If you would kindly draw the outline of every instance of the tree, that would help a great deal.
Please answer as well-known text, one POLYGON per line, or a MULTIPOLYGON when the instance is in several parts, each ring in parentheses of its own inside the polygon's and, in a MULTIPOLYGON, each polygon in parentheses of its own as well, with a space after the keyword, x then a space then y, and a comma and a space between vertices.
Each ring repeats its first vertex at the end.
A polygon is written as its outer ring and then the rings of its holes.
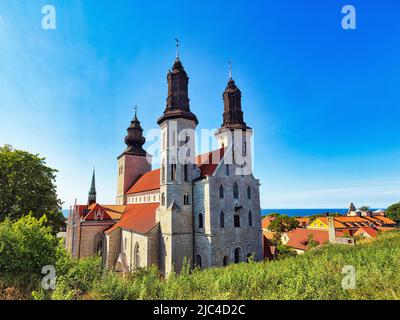
POLYGON ((45 215, 39 220, 31 216, 27 215, 14 222, 7 218, 0 225, 0 274, 10 274, 14 276, 26 275, 28 277, 40 277, 43 266, 50 265, 55 265, 58 254, 57 248, 59 244, 59 240, 53 235, 50 227, 46 226, 47 220, 45 215))
POLYGON ((65 226, 65 219, 61 211, 61 202, 57 196, 55 182, 55 174, 57 170, 47 167, 45 163, 45 158, 41 158, 28 152, 14 149, 10 145, 6 145, 0 148, 0 222, 5 220, 7 216, 14 222, 23 216, 31 213, 32 216, 40 219, 43 215, 47 214, 47 223, 52 227, 53 232, 57 232, 61 226, 65 226))
POLYGON ((386 212, 385 210, 385 215, 389 218, 397 222, 398 224, 400 221, 400 202, 393 204, 387 208, 386 212))
POLYGON ((280 233, 287 232, 294 229, 298 226, 298 222, 295 218, 287 216, 288 215, 278 215, 280 216, 276 216, 274 220, 270 222, 270 224, 268 228, 272 231, 274 231, 280 233))

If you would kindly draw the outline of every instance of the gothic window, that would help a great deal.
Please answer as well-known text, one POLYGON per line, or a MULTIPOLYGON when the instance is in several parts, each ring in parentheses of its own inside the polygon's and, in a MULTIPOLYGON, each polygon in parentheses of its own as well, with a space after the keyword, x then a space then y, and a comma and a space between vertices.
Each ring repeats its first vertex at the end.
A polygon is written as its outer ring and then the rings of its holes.
POLYGON ((229 171, 229 166, 230 165, 226 164, 226 176, 229 176, 230 172, 229 171))
POLYGON ((126 250, 127 248, 127 239, 128 238, 124 237, 124 245, 123 250, 126 250))
POLYGON ((224 198, 224 189, 222 185, 220 185, 219 190, 219 194, 220 198, 224 198))
POLYGON ((240 215, 236 213, 234 216, 234 226, 235 228, 239 228, 240 226, 240 215))
POLYGON ((242 154, 243 152, 243 157, 246 157, 247 153, 247 143, 245 140, 243 143, 243 147, 242 154))
POLYGON ((161 198, 161 205, 163 205, 164 207, 165 203, 165 193, 162 193, 161 198))
POLYGON ((188 194, 184 194, 184 205, 190 205, 190 195, 188 194))
POLYGON ((199 229, 203 229, 204 222, 203 219, 203 215, 201 212, 198 216, 198 227, 199 229))
POLYGON ((102 233, 100 232, 96 234, 94 240, 94 253, 100 256, 102 256, 103 252, 103 246, 104 238, 102 233))
POLYGON ((200 255, 196 255, 196 258, 195 263, 196 267, 200 268, 200 269, 202 268, 202 264, 201 257, 200 255))
POLYGON ((162 183, 165 183, 165 160, 163 160, 162 167, 161 166, 161 171, 162 183))
POLYGON ((171 181, 176 181, 176 163, 172 163, 174 164, 171 164, 171 181))
POLYGON ((223 259, 223 266, 227 266, 228 264, 228 256, 224 256, 223 259))
POLYGON ((250 228, 253 224, 252 219, 252 214, 251 210, 249 210, 248 215, 248 221, 250 228))
POLYGON ((251 199, 251 190, 249 185, 247 188, 247 198, 250 199, 251 199))
POLYGON ((241 250, 239 247, 235 249, 234 253, 234 257, 235 263, 240 263, 241 255, 241 250))
POLYGON ((238 199, 239 197, 239 189, 237 184, 235 181, 233 188, 233 195, 234 199, 238 199))
POLYGON ((135 268, 139 268, 140 266, 140 255, 139 244, 136 242, 134 249, 134 262, 135 268))
POLYGON ((184 181, 188 181, 188 164, 184 164, 184 181))
POLYGON ((224 228, 225 224, 225 219, 224 212, 225 211, 221 210, 220 215, 220 228, 224 228))

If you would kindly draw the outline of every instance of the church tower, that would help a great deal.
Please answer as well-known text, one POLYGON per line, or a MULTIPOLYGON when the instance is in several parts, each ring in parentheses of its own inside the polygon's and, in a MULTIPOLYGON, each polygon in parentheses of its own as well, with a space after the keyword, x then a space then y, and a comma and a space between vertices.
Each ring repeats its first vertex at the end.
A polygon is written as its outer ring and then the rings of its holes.
POLYGON ((251 128, 245 123, 243 115, 241 99, 241 92, 232 78, 232 74, 230 69, 228 82, 222 96, 224 105, 223 120, 221 127, 215 134, 219 148, 226 147, 228 152, 225 156, 225 162, 229 164, 234 164, 236 168, 236 172, 240 174, 248 174, 252 173, 252 152, 251 143, 253 132, 251 128))
POLYGON ((125 138, 125 142, 127 146, 126 150, 118 157, 118 173, 117 194, 116 205, 122 205, 126 204, 126 192, 133 184, 139 176, 151 170, 152 158, 143 148, 146 139, 143 136, 143 130, 137 116, 137 111, 135 107, 135 114, 130 126, 127 130, 127 135, 125 138))
POLYGON ((160 159, 161 163, 160 184, 160 194, 161 198, 160 205, 157 215, 157 219, 160 223, 160 268, 166 276, 172 271, 180 273, 184 259, 193 264, 193 235, 192 182, 194 178, 195 134, 195 129, 198 123, 196 116, 190 111, 188 93, 188 77, 178 56, 167 76, 168 86, 168 94, 166 108, 163 114, 157 121, 161 130, 161 142, 160 159))
POLYGON ((93 169, 93 171, 91 185, 88 195, 88 208, 91 204, 96 203, 96 196, 95 179, 95 169, 93 169))

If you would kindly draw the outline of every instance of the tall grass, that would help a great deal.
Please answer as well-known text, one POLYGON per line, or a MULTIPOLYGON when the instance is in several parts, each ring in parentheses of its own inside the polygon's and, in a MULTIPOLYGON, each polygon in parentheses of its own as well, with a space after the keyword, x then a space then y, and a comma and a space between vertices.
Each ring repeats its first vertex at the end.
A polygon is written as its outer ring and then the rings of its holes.
POLYGON ((384 233, 373 242, 355 246, 329 245, 322 248, 310 251, 302 255, 277 261, 233 265, 223 268, 213 268, 202 271, 186 272, 178 276, 173 274, 167 279, 160 278, 156 268, 130 274, 126 279, 110 271, 95 279, 89 297, 97 299, 246 299, 400 299, 400 277, 398 273, 400 269, 400 232, 384 233), (342 281, 345 276, 341 271, 345 265, 354 266, 356 273, 356 285, 355 289, 346 290, 342 288, 342 281))

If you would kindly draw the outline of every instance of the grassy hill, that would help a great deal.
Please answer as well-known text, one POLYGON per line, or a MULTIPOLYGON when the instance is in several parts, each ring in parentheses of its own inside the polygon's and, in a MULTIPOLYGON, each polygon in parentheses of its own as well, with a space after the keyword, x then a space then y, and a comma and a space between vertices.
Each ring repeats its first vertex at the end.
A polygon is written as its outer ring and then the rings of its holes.
MULTIPOLYGON (((380 235, 374 242, 353 246, 330 245, 322 248, 310 251, 301 256, 288 258, 278 261, 232 265, 225 268, 214 268, 191 273, 185 272, 179 276, 173 275, 166 280, 160 279, 155 269, 148 271, 141 271, 124 279, 111 272, 106 272, 85 284, 85 289, 68 280, 70 276, 62 277, 52 298, 57 299, 70 298, 87 299, 396 299, 400 298, 400 233, 392 232, 380 235), (352 290, 343 290, 342 281, 345 276, 342 272, 342 268, 347 265, 355 266, 356 276, 356 288, 352 290)), ((87 269, 93 270, 91 266, 94 262, 89 259, 81 263, 87 263, 86 267, 80 267, 81 271, 87 269)), ((78 275, 73 271, 73 280, 78 275)))

